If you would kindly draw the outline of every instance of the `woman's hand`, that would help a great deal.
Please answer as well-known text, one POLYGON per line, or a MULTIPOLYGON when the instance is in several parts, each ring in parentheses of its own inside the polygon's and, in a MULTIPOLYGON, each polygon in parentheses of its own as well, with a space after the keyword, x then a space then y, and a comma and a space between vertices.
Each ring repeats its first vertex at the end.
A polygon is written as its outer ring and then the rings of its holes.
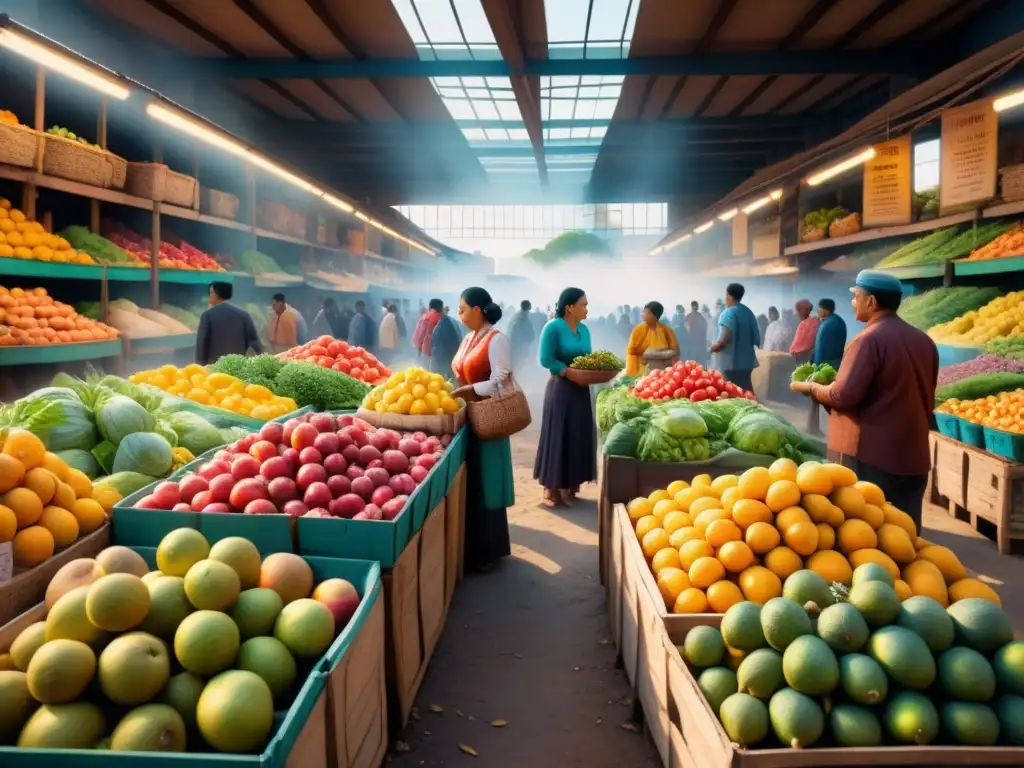
POLYGON ((795 392, 807 395, 810 395, 813 386, 811 382, 792 381, 790 384, 790 389, 795 392))
POLYGON ((453 390, 449 395, 454 399, 461 398, 468 402, 478 400, 480 399, 471 385, 466 385, 453 390))

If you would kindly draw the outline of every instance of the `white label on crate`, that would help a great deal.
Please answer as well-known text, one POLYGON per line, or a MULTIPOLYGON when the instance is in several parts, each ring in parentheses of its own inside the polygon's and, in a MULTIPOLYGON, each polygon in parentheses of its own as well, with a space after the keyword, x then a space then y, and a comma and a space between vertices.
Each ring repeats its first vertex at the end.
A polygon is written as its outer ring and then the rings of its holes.
POLYGON ((0 543, 0 586, 7 585, 12 579, 14 565, 13 560, 13 547, 11 542, 0 543))

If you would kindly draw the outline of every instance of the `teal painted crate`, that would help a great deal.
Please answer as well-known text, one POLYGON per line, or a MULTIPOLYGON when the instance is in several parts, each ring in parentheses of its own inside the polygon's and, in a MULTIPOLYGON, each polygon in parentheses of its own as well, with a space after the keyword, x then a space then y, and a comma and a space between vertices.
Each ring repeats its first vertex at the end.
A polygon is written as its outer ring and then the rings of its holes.
POLYGON ((960 439, 960 424, 961 420, 957 417, 949 414, 939 412, 935 412, 934 414, 938 431, 943 435, 958 440, 960 439))
MULTIPOLYGON (((194 768, 231 768, 247 766, 262 768, 286 768, 289 756, 326 689, 329 674, 342 660, 364 625, 382 591, 380 566, 372 562, 323 558, 306 558, 313 571, 315 583, 331 578, 344 578, 355 586, 360 596, 360 604, 348 625, 303 677, 290 707, 275 712, 273 733, 264 751, 257 755, 225 754, 209 752, 165 753, 116 752, 101 750, 55 750, 0 747, 0 764, 6 768, 47 768, 70 765, 80 768, 109 768, 114 765, 129 768, 175 768, 184 765, 194 768)), ((155 567, 155 548, 135 547, 151 567, 155 567)), ((312 734, 325 729, 329 735, 332 729, 326 723, 319 726, 315 723, 312 734)), ((331 754, 332 746, 326 743, 325 759, 331 754)), ((108 722, 108 728, 112 729, 114 723, 108 722)))
POLYGON ((400 514, 392 521, 355 520, 340 518, 297 518, 296 525, 297 551, 305 557, 354 558, 379 562, 382 568, 392 568, 413 534, 413 510, 408 502, 400 514))
POLYGON ((984 427, 983 426, 961 418, 959 421, 959 431, 960 435, 959 439, 966 444, 984 449, 985 443, 984 427))
POLYGON ((948 345, 938 344, 937 348, 939 355, 939 359, 940 367, 943 367, 968 361, 978 357, 981 352, 980 347, 948 345))
POLYGON ((1017 462, 1024 461, 1024 435, 984 427, 984 448, 989 452, 1017 462))

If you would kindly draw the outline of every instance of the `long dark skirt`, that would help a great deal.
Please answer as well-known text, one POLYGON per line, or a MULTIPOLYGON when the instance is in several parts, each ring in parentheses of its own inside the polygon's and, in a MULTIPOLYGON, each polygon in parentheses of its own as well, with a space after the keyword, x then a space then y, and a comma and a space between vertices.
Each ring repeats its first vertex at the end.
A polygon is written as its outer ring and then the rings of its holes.
POLYGON ((596 478, 596 434, 589 388, 578 386, 561 377, 552 377, 546 386, 541 433, 535 463, 534 476, 544 488, 551 490, 564 490, 573 489, 596 478))
POLYGON ((513 472, 509 439, 486 441, 481 441, 470 432, 467 454, 467 498, 465 546, 464 550, 466 567, 472 571, 493 563, 511 553, 507 510, 515 501, 513 472))

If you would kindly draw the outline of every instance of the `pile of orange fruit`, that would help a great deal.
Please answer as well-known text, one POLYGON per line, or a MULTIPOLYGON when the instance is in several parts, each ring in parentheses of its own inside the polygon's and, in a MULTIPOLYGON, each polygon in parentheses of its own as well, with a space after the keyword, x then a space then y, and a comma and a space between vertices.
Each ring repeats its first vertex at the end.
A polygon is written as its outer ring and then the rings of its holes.
POLYGON ((971 422, 995 429, 1016 433, 1024 432, 1024 388, 972 400, 948 399, 935 409, 939 412, 950 414, 971 422))
POLYGON ((105 341, 118 338, 119 332, 110 326, 77 313, 72 306, 53 299, 44 288, 25 289, 0 287, 0 346, 21 345, 45 345, 78 342, 105 341))
POLYGON ((67 240, 46 231, 42 224, 36 221, 29 220, 23 212, 13 207, 9 200, 0 197, 0 257, 9 257, 47 262, 82 264, 96 264, 92 257, 83 251, 75 251, 67 240))
POLYGON ((47 451, 42 440, 30 431, 15 428, 0 437, 0 543, 11 542, 15 568, 29 568, 38 565, 79 538, 95 531, 106 521, 107 514, 121 496, 109 486, 94 486, 84 473, 67 465, 60 457, 47 451))
POLYGON ((999 600, 995 591, 970 576, 953 551, 919 537, 913 518, 886 501, 883 491, 875 484, 859 480, 853 471, 838 464, 809 462, 799 465, 789 459, 779 459, 769 467, 754 467, 738 475, 698 475, 691 483, 679 480, 647 497, 634 498, 626 507, 639 542, 668 610, 677 613, 724 613, 730 606, 745 600, 762 604, 782 594, 783 581, 798 570, 810 568, 830 583, 850 584, 854 567, 875 562, 892 574, 901 601, 913 595, 928 595, 945 606, 966 596, 999 600))

